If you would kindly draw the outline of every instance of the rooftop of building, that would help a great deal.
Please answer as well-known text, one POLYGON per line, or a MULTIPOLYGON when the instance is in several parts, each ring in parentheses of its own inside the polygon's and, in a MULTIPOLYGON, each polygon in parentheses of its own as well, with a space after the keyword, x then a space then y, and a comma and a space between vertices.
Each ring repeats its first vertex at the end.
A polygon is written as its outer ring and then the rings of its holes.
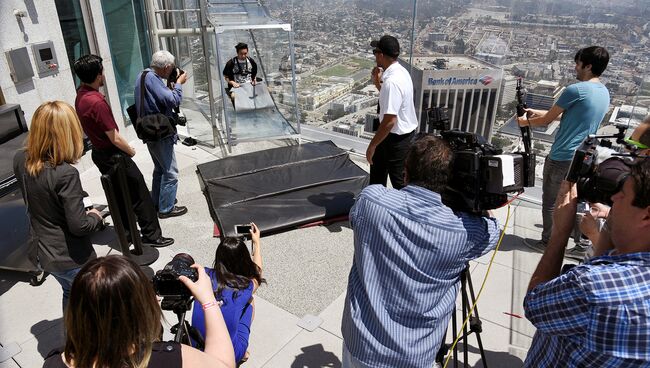
POLYGON ((420 70, 463 70, 486 69, 494 69, 498 67, 485 61, 466 55, 442 55, 438 56, 413 56, 413 66, 420 70), (444 60, 444 67, 440 67, 443 65, 439 60, 444 60))
MULTIPOLYGON (((264 260, 264 276, 269 283, 259 288, 255 298, 256 311, 251 333, 249 349, 251 356, 243 368, 305 366, 340 366, 342 346, 341 322, 349 272, 353 254, 353 233, 347 220, 326 225, 292 230, 263 237, 261 250, 264 260)), ((541 254, 527 248, 522 241, 526 238, 538 239, 540 233, 541 211, 538 204, 529 201, 515 200, 510 208, 510 218, 506 221, 507 209, 496 210, 496 214, 501 224, 507 224, 503 241, 497 253, 488 254, 470 263, 471 276, 477 291, 486 275, 492 255, 494 261, 478 306, 483 324, 482 338, 489 366, 506 367, 521 366, 534 333, 534 327, 523 316, 522 304, 527 284, 541 254)), ((51 275, 42 286, 33 287, 28 284, 29 274, 2 270, 0 292, 0 344, 14 352, 0 364, 1 368, 40 367, 44 358, 51 349, 62 345, 61 288, 51 275)), ((150 272, 160 269, 178 252, 190 253, 199 264, 208 265, 212 263, 218 239, 213 238, 213 223, 195 173, 197 164, 220 159, 223 155, 220 150, 197 146, 177 145, 176 154, 180 173, 178 201, 189 208, 188 214, 172 219, 161 220, 162 233, 175 239, 175 245, 160 249, 160 257, 150 268, 150 272)), ((98 169, 86 160, 78 165, 83 186, 95 204, 106 203, 98 169)), ((110 227, 92 238, 98 255, 119 254, 115 232, 110 227)), ((145 145, 136 139, 130 142, 136 149, 135 160, 149 184, 153 167, 145 145)), ((233 155, 286 145, 288 141, 242 143, 234 147, 233 155)), ((487 365, 481 358, 475 336, 468 338, 468 363, 475 368, 487 365)), ((165 311, 165 338, 170 340, 169 326, 177 321, 176 315, 165 311)), ((351 154, 352 160, 367 171, 368 166, 361 154, 351 154)), ((450 328, 446 342, 452 342, 450 328)), ((456 311, 460 315, 460 303, 456 311)))

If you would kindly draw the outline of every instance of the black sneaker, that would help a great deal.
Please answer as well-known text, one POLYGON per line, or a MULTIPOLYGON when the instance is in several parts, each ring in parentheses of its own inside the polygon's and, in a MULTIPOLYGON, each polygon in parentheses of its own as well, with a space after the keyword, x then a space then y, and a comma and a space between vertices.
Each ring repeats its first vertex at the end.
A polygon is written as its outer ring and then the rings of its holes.
POLYGON ((158 215, 159 219, 162 219, 184 215, 188 211, 186 206, 174 206, 171 211, 170 211, 166 213, 159 212, 158 215))
POLYGON ((585 244, 577 243, 573 248, 567 249, 565 250, 564 257, 575 260, 580 262, 584 262, 586 260, 588 251, 590 246, 585 244))
POLYGON ((541 253, 544 253, 546 249, 547 244, 544 241, 540 240, 536 241, 533 239, 529 238, 525 238, 523 241, 524 245, 525 245, 531 249, 541 253))
POLYGON ((157 247, 165 247, 173 244, 175 239, 171 238, 167 238, 162 236, 155 240, 145 239, 147 238, 142 238, 142 244, 146 246, 157 247))

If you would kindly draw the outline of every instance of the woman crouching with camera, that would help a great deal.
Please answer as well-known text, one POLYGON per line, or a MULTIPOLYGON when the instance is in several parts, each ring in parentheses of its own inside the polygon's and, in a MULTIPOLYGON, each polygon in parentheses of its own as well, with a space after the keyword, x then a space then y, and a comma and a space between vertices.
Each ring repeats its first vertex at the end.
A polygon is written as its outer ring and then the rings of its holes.
MULTIPOLYGON (((221 304, 221 311, 228 329, 234 350, 236 362, 241 364, 248 359, 247 351, 252 320, 254 316, 254 307, 253 296, 260 284, 266 282, 262 277, 262 259, 260 247, 260 231, 255 224, 251 222, 252 256, 249 252, 243 238, 228 237, 224 238, 217 248, 213 269, 206 268, 206 273, 210 277, 216 298, 221 304)), ((204 337, 206 328, 205 317, 200 305, 195 301, 193 308, 192 324, 204 337)))
POLYGON ((196 283, 183 276, 179 278, 201 304, 205 314, 206 326, 205 352, 174 342, 159 342, 162 332, 161 313, 152 284, 137 264, 124 256, 107 256, 90 261, 81 269, 73 283, 68 306, 64 316, 67 335, 64 351, 53 351, 46 359, 43 368, 69 367, 82 368, 151 368, 168 367, 172 368, 193 367, 235 367, 233 351, 222 315, 214 296, 210 280, 201 266, 193 265, 197 270, 199 277, 196 283))

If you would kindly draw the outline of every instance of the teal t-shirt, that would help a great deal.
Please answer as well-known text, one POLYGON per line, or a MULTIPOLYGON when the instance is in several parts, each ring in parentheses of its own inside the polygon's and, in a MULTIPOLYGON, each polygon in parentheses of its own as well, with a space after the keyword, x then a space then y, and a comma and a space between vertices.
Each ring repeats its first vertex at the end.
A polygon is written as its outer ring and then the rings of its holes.
POLYGON ((595 134, 609 107, 610 97, 608 90, 603 84, 596 82, 581 82, 568 86, 563 92, 555 104, 564 109, 557 135, 551 149, 550 158, 557 161, 567 161, 571 160, 575 151, 588 134, 595 134))

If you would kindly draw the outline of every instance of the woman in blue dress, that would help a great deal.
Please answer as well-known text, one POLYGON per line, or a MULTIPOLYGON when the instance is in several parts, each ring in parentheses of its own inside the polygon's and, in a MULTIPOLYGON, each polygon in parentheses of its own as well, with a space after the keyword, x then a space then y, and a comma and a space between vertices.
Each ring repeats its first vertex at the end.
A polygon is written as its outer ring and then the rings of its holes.
MULTIPOLYGON (((251 324, 254 314, 254 308, 253 295, 261 283, 266 282, 262 277, 262 260, 260 246, 260 232, 257 226, 253 223, 251 224, 252 256, 249 252, 243 238, 228 237, 224 238, 217 248, 213 268, 205 268, 206 272, 211 279, 216 299, 221 305, 221 310, 229 332, 235 353, 235 361, 241 363, 248 358, 247 350, 251 324)), ((192 317, 192 325, 204 336, 205 330, 204 315, 201 307, 195 300, 192 317)))

